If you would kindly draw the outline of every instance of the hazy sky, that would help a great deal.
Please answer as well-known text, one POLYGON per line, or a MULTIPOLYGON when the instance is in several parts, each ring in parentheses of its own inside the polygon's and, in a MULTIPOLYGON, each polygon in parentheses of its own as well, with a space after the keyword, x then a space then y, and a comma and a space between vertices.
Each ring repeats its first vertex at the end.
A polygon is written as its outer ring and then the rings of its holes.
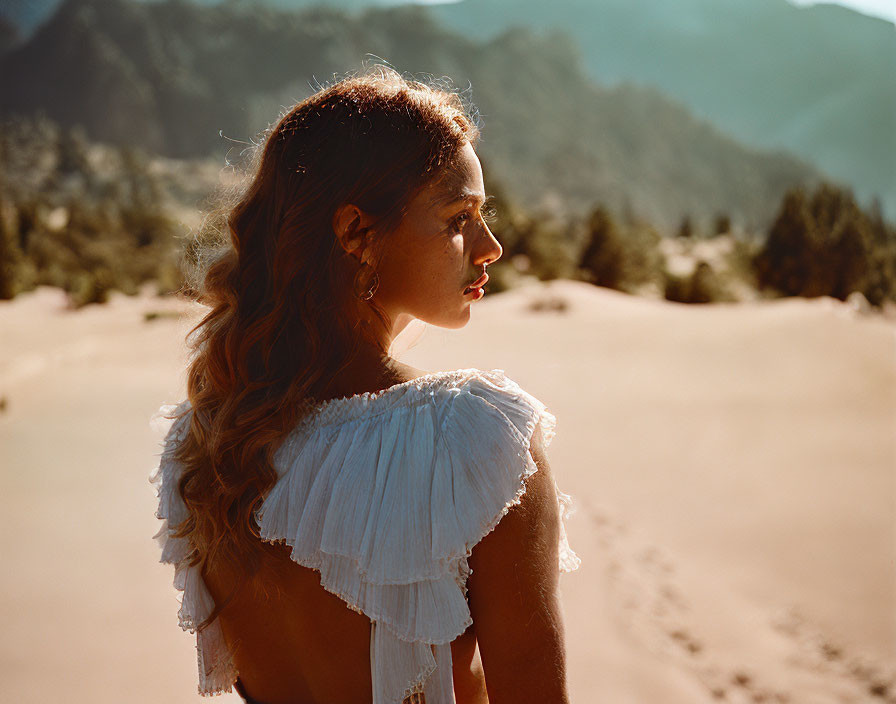
MULTIPOLYGON (((825 0, 828 2, 845 6, 865 14, 877 16, 896 22, 896 0, 838 0, 834 3, 833 0, 825 0)), ((790 0, 793 4, 800 5, 808 5, 819 4, 819 0, 790 0)))

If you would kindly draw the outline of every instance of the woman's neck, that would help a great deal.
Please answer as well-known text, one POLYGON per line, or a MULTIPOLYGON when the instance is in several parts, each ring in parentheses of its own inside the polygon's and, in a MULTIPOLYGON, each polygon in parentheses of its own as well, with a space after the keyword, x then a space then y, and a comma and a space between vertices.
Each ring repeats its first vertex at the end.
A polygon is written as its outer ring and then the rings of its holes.
POLYGON ((374 348, 362 349, 341 372, 331 380, 316 398, 321 401, 346 397, 366 392, 377 392, 396 384, 405 382, 417 377, 424 373, 385 354, 374 348))

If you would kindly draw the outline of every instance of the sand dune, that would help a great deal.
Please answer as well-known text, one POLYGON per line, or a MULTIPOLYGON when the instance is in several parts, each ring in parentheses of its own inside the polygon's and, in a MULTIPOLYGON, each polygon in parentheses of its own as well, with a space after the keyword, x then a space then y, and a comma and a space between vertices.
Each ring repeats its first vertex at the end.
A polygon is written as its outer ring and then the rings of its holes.
MULTIPOLYGON (((862 316, 830 298, 691 307, 638 298, 563 280, 531 286, 475 302, 471 323, 459 332, 430 328, 403 336, 401 358, 419 368, 500 367, 556 413, 559 427, 549 454, 560 486, 577 501, 568 536, 584 563, 578 572, 562 576, 572 702, 699 704, 703 702, 896 702, 896 324, 878 315, 862 316)), ((0 452, 3 574, 0 578, 0 693, 10 702, 197 702, 193 638, 178 631, 170 568, 157 564, 153 491, 147 482, 158 440, 147 420, 159 405, 182 398, 183 338, 197 309, 178 301, 115 296, 108 306, 65 312, 60 292, 44 288, 0 306, 0 452), (171 313, 145 323, 149 310, 171 313)))

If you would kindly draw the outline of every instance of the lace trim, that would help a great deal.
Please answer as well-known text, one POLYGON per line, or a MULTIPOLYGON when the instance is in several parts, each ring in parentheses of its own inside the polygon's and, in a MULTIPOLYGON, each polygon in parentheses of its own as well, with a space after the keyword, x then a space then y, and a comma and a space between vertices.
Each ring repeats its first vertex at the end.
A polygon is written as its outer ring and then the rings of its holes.
POLYGON ((369 418, 385 413, 397 406, 413 392, 424 394, 422 400, 433 394, 437 388, 455 388, 471 377, 486 375, 493 377, 505 374, 503 369, 494 369, 485 371, 474 368, 460 369, 434 372, 425 374, 418 377, 377 391, 367 392, 321 401, 310 401, 306 404, 307 412, 290 434, 324 426, 338 425, 355 420, 361 416, 369 418), (372 414, 369 407, 372 403, 376 405, 376 412, 372 414))
POLYGON ((424 662, 414 676, 411 682, 405 689, 402 698, 402 702, 411 701, 411 702, 424 701, 424 691, 426 684, 438 665, 435 660, 435 654, 432 652, 432 663, 424 662))
POLYGON ((464 368, 460 369, 431 372, 419 376, 413 379, 393 385, 382 390, 364 392, 347 396, 312 403, 312 407, 319 411, 323 411, 331 407, 340 406, 359 401, 365 402, 407 389, 412 386, 420 390, 431 386, 434 381, 446 378, 464 377, 476 374, 503 372, 504 370, 496 369, 485 372, 476 368, 464 368))

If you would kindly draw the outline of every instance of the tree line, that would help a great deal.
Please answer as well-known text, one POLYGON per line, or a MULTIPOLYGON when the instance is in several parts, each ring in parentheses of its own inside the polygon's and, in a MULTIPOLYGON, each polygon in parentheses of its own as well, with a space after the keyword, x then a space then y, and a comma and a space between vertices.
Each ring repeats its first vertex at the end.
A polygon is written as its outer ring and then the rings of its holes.
MULTIPOLYGON (((843 300, 858 291, 875 307, 896 299, 896 228, 884 220, 879 203, 863 209, 849 190, 824 182, 810 192, 797 188, 785 192, 772 224, 764 232, 732 234, 731 218, 719 213, 704 233, 687 215, 676 230, 665 237, 653 226, 629 212, 617 213, 597 204, 584 218, 523 211, 486 174, 498 216, 492 228, 505 250, 502 259, 490 268, 490 291, 510 289, 525 275, 541 279, 570 278, 630 293, 651 293, 675 302, 696 303, 738 300, 736 281, 765 296, 830 296, 843 300), (724 263, 696 258, 690 271, 674 271, 663 243, 711 241, 720 236, 730 240, 724 263)), ((60 128, 47 120, 9 120, 0 128, 0 299, 9 299, 40 284, 60 287, 67 291, 73 307, 106 300, 112 289, 135 294, 141 284, 154 281, 160 294, 184 289, 184 267, 192 238, 171 214, 171 184, 152 169, 151 157, 133 148, 92 146, 80 131, 60 128)), ((181 206, 196 209, 197 202, 188 198, 181 206)))

